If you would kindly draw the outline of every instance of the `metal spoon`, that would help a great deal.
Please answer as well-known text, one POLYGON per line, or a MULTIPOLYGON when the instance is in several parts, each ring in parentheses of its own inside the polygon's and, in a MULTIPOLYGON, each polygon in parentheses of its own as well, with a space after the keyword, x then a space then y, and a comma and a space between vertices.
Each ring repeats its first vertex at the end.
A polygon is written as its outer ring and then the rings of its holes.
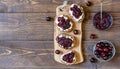
POLYGON ((102 22, 102 18, 103 6, 103 0, 101 0, 100 3, 100 10, 101 20, 101 24, 102 22))

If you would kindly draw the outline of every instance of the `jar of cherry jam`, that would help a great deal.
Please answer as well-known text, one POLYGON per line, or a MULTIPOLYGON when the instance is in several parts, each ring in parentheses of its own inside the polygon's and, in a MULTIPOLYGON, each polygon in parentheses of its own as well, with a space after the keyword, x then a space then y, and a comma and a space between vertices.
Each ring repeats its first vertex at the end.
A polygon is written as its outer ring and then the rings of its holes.
POLYGON ((107 12, 103 11, 102 13, 100 12, 96 13, 93 17, 92 22, 93 20, 93 25, 94 25, 96 29, 101 30, 107 30, 111 27, 113 22, 113 18, 112 18, 111 14, 110 14, 107 12))

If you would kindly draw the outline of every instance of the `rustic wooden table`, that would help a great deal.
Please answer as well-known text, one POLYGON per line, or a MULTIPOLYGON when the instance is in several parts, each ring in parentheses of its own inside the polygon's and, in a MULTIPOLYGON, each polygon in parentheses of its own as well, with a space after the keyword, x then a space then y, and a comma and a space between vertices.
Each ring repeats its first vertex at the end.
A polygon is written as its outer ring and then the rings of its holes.
POLYGON ((85 4, 85 1, 88 1, 86 0, 69 0, 69 4, 74 3, 80 2, 84 7, 85 5, 84 10, 86 11, 86 17, 83 23, 83 48, 85 60, 84 63, 83 63, 76 65, 68 66, 60 64, 54 61, 53 54, 53 46, 54 48, 53 41, 53 37, 54 29, 53 31, 54 23, 55 22, 51 21, 49 22, 45 21, 45 17, 48 16, 50 16, 54 18, 55 14, 55 11, 56 7, 60 5, 65 0, 0 0, 0 69, 61 69, 59 68, 68 69, 93 69, 91 64, 88 59, 93 54, 86 48, 90 47, 92 48, 94 44, 95 43, 99 40, 104 39, 108 40, 114 43, 117 51, 115 57, 110 62, 104 63, 98 63, 98 69, 119 69, 120 65, 120 51, 119 53, 120 47, 120 0, 104 0, 103 10, 107 11, 111 13, 114 19, 114 21, 112 27, 107 31, 101 31, 97 30, 92 26, 91 19, 94 14, 100 10, 100 5, 99 0, 91 0, 94 4, 94 5, 90 7, 86 7, 85 4), (93 33, 95 34, 99 37, 96 39, 92 40, 88 37, 93 33))

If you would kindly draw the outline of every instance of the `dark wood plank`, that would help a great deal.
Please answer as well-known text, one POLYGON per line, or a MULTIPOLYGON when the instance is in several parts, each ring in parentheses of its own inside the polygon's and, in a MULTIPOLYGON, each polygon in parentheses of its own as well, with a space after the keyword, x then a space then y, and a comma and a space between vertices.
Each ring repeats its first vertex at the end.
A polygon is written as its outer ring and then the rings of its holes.
MULTIPOLYGON (((84 56, 88 58, 85 58, 85 62, 81 64, 69 66, 63 65, 56 62, 53 57, 53 41, 0 41, 0 67, 4 67, 5 66, 9 68, 10 69, 12 67, 16 69, 18 69, 16 68, 20 69, 24 68, 22 69, 34 68, 32 69, 37 68, 43 69, 52 68, 56 69, 59 68, 64 68, 62 69, 66 68, 71 69, 77 68, 76 69, 82 68, 80 69, 86 69, 90 67, 88 66, 92 66, 91 65, 88 59, 92 56, 92 52, 89 50, 87 50, 88 47, 92 48, 95 42, 96 44, 96 41, 84 41, 83 44, 84 56)), ((108 63, 98 63, 98 68, 106 69, 110 69, 109 68, 112 67, 111 69, 114 69, 114 67, 120 67, 120 66, 116 64, 119 64, 120 56, 119 52, 120 48, 120 46, 118 45, 120 45, 119 41, 111 41, 114 43, 117 50, 116 55, 113 60, 112 60, 108 63)))
MULTIPOLYGON (((49 40, 53 39, 53 22, 54 21, 50 22, 45 21, 45 17, 47 16, 46 13, 17 13, 13 14, 15 13, 8 14, 10 13, 2 14, 1 12, 0 17, 0 25, 1 33, 0 31, 1 37, 0 35, 1 39, 9 40, 13 39, 11 40, 27 40, 25 39, 30 40, 49 40)), ((51 13, 50 15, 52 15, 51 13)), ((48 14, 49 16, 49 13, 48 14)))
POLYGON ((92 16, 96 13, 94 12, 98 12, 100 8, 99 1, 100 0, 89 0, 92 1, 94 5, 90 7, 86 7, 84 2, 88 0, 69 0, 69 4, 75 3, 79 3, 83 6, 86 13, 86 17, 83 23, 83 49, 85 58, 85 62, 81 64, 69 66, 63 65, 58 63, 54 61, 53 54, 53 32, 53 21, 49 22, 45 21, 45 17, 48 16, 50 16, 54 18, 55 14, 55 10, 57 6, 61 5, 64 0, 0 0, 0 69, 85 69, 89 68, 94 69, 90 66, 92 66, 89 61, 89 57, 93 56, 92 55, 92 53, 88 48, 92 49, 93 45, 99 40, 104 39, 109 40, 115 45, 116 49, 116 54, 113 60, 109 62, 105 63, 98 63, 98 68, 103 69, 118 69, 120 66, 119 67, 120 54, 119 49, 120 51, 120 34, 119 28, 120 30, 120 12, 120 6, 119 8, 120 1, 118 0, 104 0, 104 3, 103 10, 107 11, 111 13, 114 19, 114 22, 112 27, 107 31, 99 31, 95 29, 92 25, 92 20, 91 22, 92 16), (92 40, 89 38, 92 33, 97 35, 99 37, 96 39, 92 40))
MULTIPOLYGON (((54 67, 49 66, 47 67, 8 67, 10 68, 6 67, 2 67, 1 69, 78 69, 80 68, 71 67, 73 68, 68 67, 70 68, 66 68, 54 67)), ((80 69, 84 69, 86 68, 82 68, 80 69)))
MULTIPOLYGON (((61 5, 64 0, 8 0, 10 1, 6 0, 1 0, 0 3, 0 12, 3 12, 1 13, 6 12, 55 12, 55 8, 59 5, 61 5), (53 8, 50 8, 51 7, 53 8)), ((104 6, 103 10, 111 12, 120 12, 119 8, 120 9, 119 5, 120 3, 120 1, 118 0, 104 0, 103 8, 104 6)), ((90 0, 93 2, 93 6, 89 7, 87 7, 85 8, 91 10, 89 11, 87 9, 87 13, 88 12, 98 12, 100 8, 100 4, 99 0, 90 0)), ((85 6, 85 2, 88 0, 69 0, 69 4, 75 3, 79 3, 83 5, 84 6, 85 6)))
POLYGON ((70 67, 63 68, 61 67, 55 67, 51 66, 53 67, 49 66, 47 67, 3 67, 0 69, 87 69, 85 68, 81 68, 79 67, 80 68, 70 67))
MULTIPOLYGON (((54 18, 55 14, 56 13, 1 13, 0 16, 0 40, 41 40, 46 41, 44 40, 50 41, 48 40, 53 40, 53 36, 54 30, 53 31, 54 24, 53 20, 49 22, 45 21, 45 18, 46 16, 50 16, 54 18)), ((119 24, 120 20, 120 13, 110 13, 113 15, 114 21, 113 26, 109 29, 111 30, 105 31, 101 31, 97 30, 93 27, 91 19, 92 19, 92 17, 95 13, 90 14, 90 13, 85 14, 87 15, 86 18, 83 23, 83 40, 90 40, 89 36, 93 33, 97 34, 99 38, 95 40, 106 39, 111 40, 115 39, 113 40, 119 40, 120 34, 119 36, 120 32, 119 30, 120 28, 120 22, 119 24)))

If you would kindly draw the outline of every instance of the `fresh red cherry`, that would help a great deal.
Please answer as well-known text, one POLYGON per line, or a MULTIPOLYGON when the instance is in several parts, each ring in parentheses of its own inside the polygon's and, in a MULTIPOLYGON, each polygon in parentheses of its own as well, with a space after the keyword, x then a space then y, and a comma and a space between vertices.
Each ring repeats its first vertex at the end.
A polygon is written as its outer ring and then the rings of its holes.
POLYGON ((101 47, 100 43, 97 43, 96 45, 97 47, 101 47))
POLYGON ((103 48, 105 46, 104 42, 100 42, 100 44, 103 48))
POLYGON ((102 52, 101 55, 102 57, 106 56, 104 52, 102 52))
POLYGON ((109 43, 105 43, 105 45, 107 48, 110 44, 109 43))
POLYGON ((107 60, 109 58, 106 56, 102 58, 105 60, 107 60))
POLYGON ((91 34, 90 37, 91 39, 95 39, 96 37, 96 35, 95 34, 91 34))
POLYGON ((103 51, 103 49, 102 48, 98 48, 98 51, 103 51))
POLYGON ((90 59, 91 64, 92 63, 96 63, 97 61, 97 59, 93 57, 91 58, 90 59))
POLYGON ((91 6, 92 4, 93 3, 89 1, 85 4, 88 6, 91 6))
POLYGON ((99 55, 99 53, 97 49, 94 53, 96 54, 94 55, 99 55))
POLYGON ((73 33, 75 34, 79 34, 79 31, 78 30, 74 30, 73 33))
POLYGON ((60 54, 60 50, 56 50, 55 52, 56 54, 60 54))
POLYGON ((108 55, 110 57, 112 57, 113 53, 111 52, 109 52, 108 55))
POLYGON ((46 21, 51 21, 52 18, 49 16, 47 16, 46 19, 46 21))
POLYGON ((112 47, 109 47, 109 50, 112 51, 112 47))
POLYGON ((103 48, 104 52, 108 52, 109 51, 108 48, 104 48, 104 50, 103 48))

